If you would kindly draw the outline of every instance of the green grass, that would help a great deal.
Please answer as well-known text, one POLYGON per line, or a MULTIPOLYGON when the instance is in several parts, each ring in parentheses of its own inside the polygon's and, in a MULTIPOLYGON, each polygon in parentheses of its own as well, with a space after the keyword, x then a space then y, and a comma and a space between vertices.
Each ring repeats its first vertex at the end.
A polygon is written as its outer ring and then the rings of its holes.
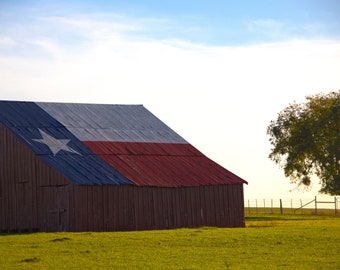
MULTIPOLYGON (((245 210, 246 215, 255 214, 281 214, 280 209, 281 208, 274 208, 266 207, 268 208, 258 207, 259 208, 251 207, 246 207, 245 210)), ((282 210, 284 215, 296 214, 299 215, 312 215, 316 214, 314 208, 304 208, 297 210, 289 208, 283 208, 282 210)), ((317 209, 317 215, 328 215, 332 216, 333 215, 340 216, 340 210, 337 210, 337 211, 336 215, 334 209, 317 209)))
POLYGON ((246 228, 212 228, 208 227, 193 229, 184 229, 156 231, 122 232, 100 233, 44 233, 22 234, 0 234, 0 269, 340 269, 340 218, 333 216, 300 215, 248 214, 246 220, 246 228))

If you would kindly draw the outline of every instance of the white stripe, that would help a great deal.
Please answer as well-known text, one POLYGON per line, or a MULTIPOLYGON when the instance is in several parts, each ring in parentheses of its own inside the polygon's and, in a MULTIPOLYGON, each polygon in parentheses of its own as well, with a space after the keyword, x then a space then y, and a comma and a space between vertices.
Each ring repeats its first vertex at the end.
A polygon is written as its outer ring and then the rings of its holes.
POLYGON ((156 117, 141 105, 111 105, 89 104, 61 103, 36 103, 40 107, 62 124, 81 141, 106 141, 129 142, 145 142, 168 143, 187 143, 186 141, 156 117))

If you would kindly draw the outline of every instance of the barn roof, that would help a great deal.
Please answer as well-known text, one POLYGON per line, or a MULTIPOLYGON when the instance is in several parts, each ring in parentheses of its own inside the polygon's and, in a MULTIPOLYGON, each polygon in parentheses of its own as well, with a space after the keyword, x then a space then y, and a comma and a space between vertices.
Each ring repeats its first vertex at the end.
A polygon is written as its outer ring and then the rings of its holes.
POLYGON ((151 113, 143 105, 116 105, 36 102, 0 101, 0 122, 15 134, 19 138, 38 156, 56 170, 63 174, 71 181, 79 185, 124 184, 143 186, 172 187, 235 184, 241 184, 247 182, 216 163, 204 155, 151 113))

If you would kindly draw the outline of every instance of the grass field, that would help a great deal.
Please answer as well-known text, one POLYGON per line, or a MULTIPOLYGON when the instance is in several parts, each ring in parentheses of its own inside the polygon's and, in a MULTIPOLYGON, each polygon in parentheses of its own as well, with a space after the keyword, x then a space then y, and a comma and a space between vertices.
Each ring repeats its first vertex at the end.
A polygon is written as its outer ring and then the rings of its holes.
POLYGON ((289 215, 267 214, 246 214, 246 228, 206 228, 154 231, 95 233, 88 232, 82 233, 44 233, 22 234, 0 234, 0 269, 340 269, 340 216, 322 215, 289 215))

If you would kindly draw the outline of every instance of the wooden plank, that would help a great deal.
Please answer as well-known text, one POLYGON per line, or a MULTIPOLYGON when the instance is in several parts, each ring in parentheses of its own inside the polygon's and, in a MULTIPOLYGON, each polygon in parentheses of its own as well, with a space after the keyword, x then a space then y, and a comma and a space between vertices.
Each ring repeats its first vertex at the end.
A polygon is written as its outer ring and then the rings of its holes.
POLYGON ((109 230, 117 230, 117 225, 116 210, 116 206, 115 204, 117 199, 116 198, 117 191, 115 186, 109 186, 108 189, 109 190, 108 197, 108 226, 109 230))
POLYGON ((93 222, 92 229, 90 230, 97 231, 103 226, 101 217, 101 210, 99 206, 100 203, 98 202, 99 198, 98 194, 100 191, 101 186, 89 186, 89 192, 91 192, 92 196, 92 208, 93 222))
POLYGON ((76 207, 76 213, 77 225, 75 230, 78 231, 87 231, 88 227, 88 216, 87 197, 87 187, 85 186, 76 186, 75 189, 77 196, 76 194, 76 199, 75 203, 76 207))
POLYGON ((118 187, 118 201, 119 209, 117 209, 118 217, 118 230, 123 230, 125 229, 126 221, 125 223, 126 217, 126 205, 124 193, 124 188, 119 186, 118 187))
POLYGON ((109 204, 108 197, 108 185, 104 185, 106 186, 102 186, 101 193, 102 191, 102 198, 100 208, 101 206, 102 212, 102 225, 103 223, 102 231, 108 231, 109 225, 109 218, 108 220, 109 214, 109 209, 108 202, 109 204))
POLYGON ((145 199, 146 198, 145 193, 145 189, 142 187, 138 188, 140 189, 136 188, 136 196, 135 201, 136 199, 135 210, 135 214, 134 212, 136 223, 136 230, 142 230, 146 227, 146 223, 145 220, 147 220, 146 213, 147 215, 148 211, 145 206, 146 206, 145 199))
POLYGON ((119 186, 116 186, 112 189, 114 190, 113 197, 113 201, 112 205, 110 204, 112 206, 113 222, 113 230, 119 230, 120 228, 120 214, 122 211, 121 212, 120 202, 120 198, 119 196, 120 190, 119 186))

